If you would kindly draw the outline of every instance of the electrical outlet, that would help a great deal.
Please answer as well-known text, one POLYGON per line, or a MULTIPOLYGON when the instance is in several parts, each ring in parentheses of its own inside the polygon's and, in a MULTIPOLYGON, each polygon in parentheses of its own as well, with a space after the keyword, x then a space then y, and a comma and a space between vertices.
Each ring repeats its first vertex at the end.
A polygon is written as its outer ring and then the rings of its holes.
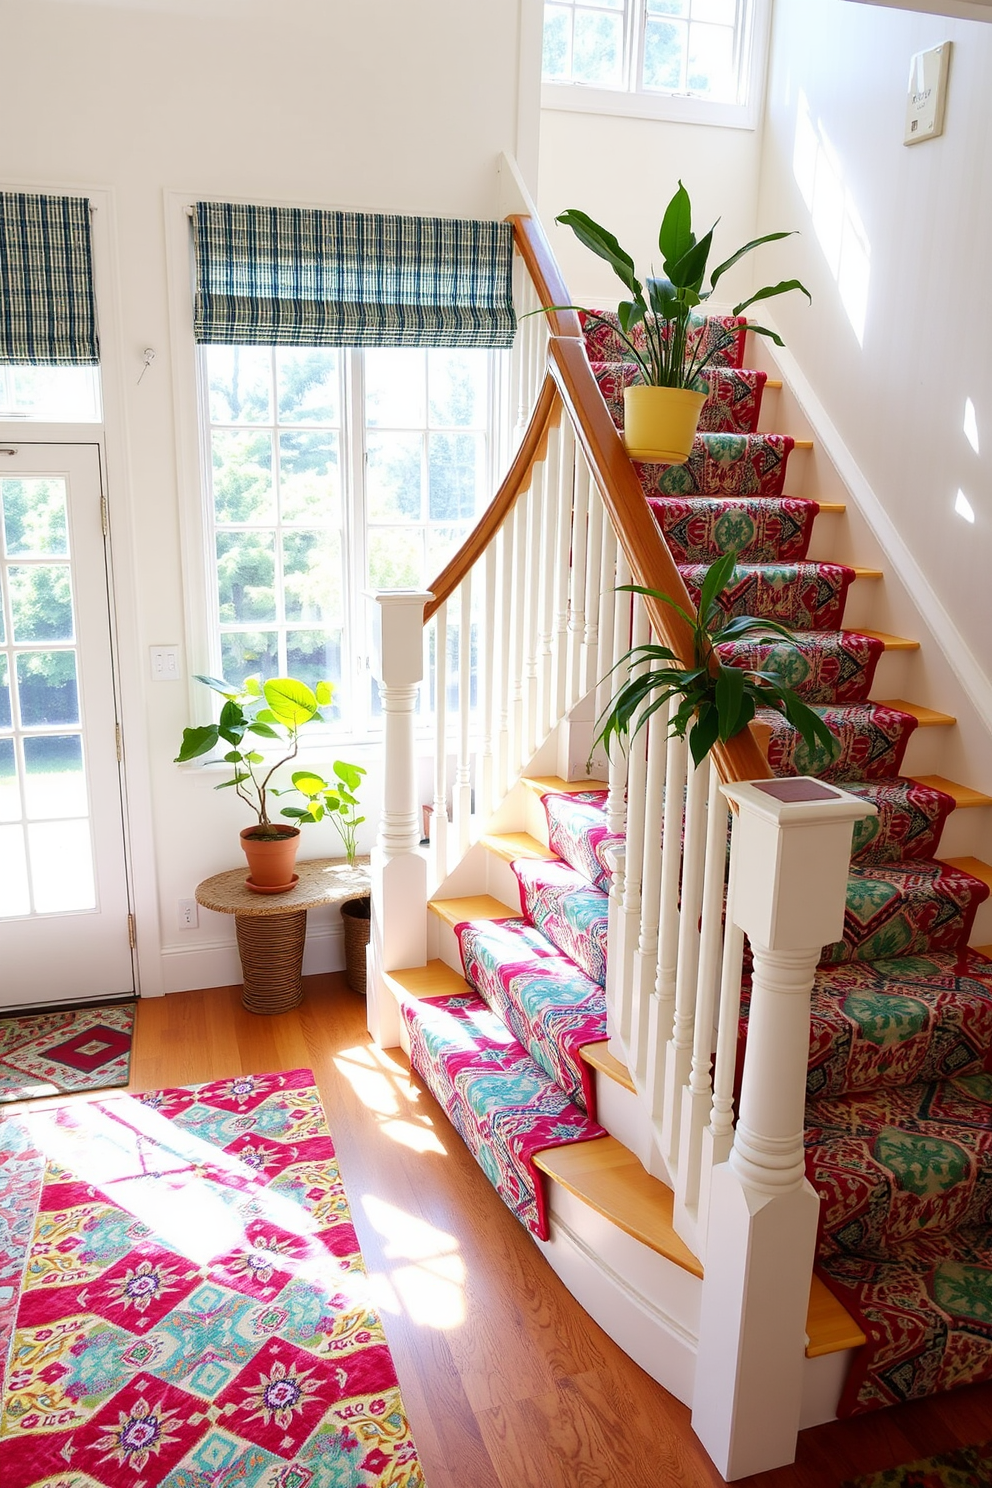
POLYGON ((179 899, 178 904, 178 921, 181 929, 187 929, 198 928, 198 907, 195 899, 179 899))

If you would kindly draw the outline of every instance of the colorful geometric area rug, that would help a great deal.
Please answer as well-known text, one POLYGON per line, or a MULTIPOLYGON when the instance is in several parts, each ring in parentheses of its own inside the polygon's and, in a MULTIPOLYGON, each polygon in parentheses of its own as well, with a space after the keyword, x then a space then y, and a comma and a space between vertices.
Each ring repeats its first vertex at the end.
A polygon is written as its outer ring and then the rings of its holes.
POLYGON ((992 1441, 981 1445, 941 1454, 894 1468, 863 1476, 845 1483, 841 1488, 992 1488, 992 1441))
POLYGON ((345 1488, 423 1488, 424 1482, 381 1323, 373 1307, 332 1144, 309 1069, 17 1113, 0 1121, 0 1480, 5 1488, 345 1488))
POLYGON ((0 1103, 121 1086, 128 1083, 134 1020, 134 1004, 0 1017, 0 1103))

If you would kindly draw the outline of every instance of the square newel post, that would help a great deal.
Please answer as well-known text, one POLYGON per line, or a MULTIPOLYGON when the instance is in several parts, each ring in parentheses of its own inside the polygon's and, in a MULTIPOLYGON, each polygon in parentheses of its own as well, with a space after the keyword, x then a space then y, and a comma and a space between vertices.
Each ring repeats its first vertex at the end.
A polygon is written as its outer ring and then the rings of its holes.
POLYGON ((372 911, 367 988, 367 1027, 379 1047, 398 1046, 400 1025, 398 1005, 384 978, 388 971, 426 964, 427 864, 420 850, 421 818, 416 785, 415 727, 418 686, 423 677, 423 611, 432 594, 412 591, 392 591, 372 595, 372 642, 371 670, 379 685, 384 721, 384 779, 382 813, 370 866, 372 911))
POLYGON ((732 836, 734 899, 726 912, 751 940, 753 967, 746 1054, 734 1141, 729 1160, 713 1168, 692 1424, 720 1472, 730 1480, 793 1462, 804 1380, 805 1329, 819 1209, 818 1197, 805 1178, 803 1138, 811 987, 823 946, 841 938, 854 822, 874 813, 875 808, 824 781, 802 777, 735 784, 721 789, 736 810, 732 836))

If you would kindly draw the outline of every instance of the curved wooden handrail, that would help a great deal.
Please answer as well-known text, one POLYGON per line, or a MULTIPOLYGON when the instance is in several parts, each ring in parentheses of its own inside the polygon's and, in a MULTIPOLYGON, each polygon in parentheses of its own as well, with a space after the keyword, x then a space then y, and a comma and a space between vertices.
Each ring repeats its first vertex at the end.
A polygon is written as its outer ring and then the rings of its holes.
POLYGON ((553 378, 548 373, 543 383, 528 426, 508 471, 490 504, 461 547, 429 587, 433 597, 424 608, 425 625, 462 582, 493 539, 518 498, 528 487, 533 466, 544 455, 548 432, 561 418, 561 401, 553 378))
MULTIPOLYGON (((597 385, 581 340, 552 337, 549 345, 550 367, 564 404, 634 578, 634 582, 663 592, 690 613, 694 608, 681 575, 647 503, 630 460, 597 385)), ((713 750, 720 776, 726 782, 767 778, 771 773, 763 753, 749 729, 713 750)), ((693 664, 692 630, 677 612, 647 596, 644 601, 653 631, 687 665, 693 664)))
MULTIPOLYGON (((529 216, 515 215, 508 218, 514 229, 514 242, 523 259, 542 304, 547 307, 571 305, 571 297, 558 269, 551 249, 540 222, 529 216)), ((554 337, 582 338, 581 322, 576 310, 548 311, 549 330, 554 337)))

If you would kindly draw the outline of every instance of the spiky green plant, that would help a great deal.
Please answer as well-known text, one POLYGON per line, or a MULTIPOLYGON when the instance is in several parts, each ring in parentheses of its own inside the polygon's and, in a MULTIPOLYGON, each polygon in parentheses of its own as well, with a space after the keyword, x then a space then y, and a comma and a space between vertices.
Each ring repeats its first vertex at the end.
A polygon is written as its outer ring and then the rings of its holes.
POLYGON ((838 747, 837 739, 821 718, 773 673, 725 665, 715 647, 748 636, 778 636, 794 644, 792 633, 776 621, 746 616, 727 619, 719 600, 734 577, 737 555, 733 550, 711 564, 704 577, 696 613, 691 613, 665 593, 641 585, 622 585, 620 589, 658 600, 678 613, 692 629, 693 663, 687 667, 669 647, 653 642, 634 646, 616 666, 627 667, 628 676, 600 717, 598 737, 609 751, 612 742, 635 736, 652 715, 675 698, 681 700, 668 725, 670 733, 687 739, 694 764, 698 766, 715 743, 728 741, 748 727, 758 707, 775 708, 796 728, 811 751, 818 745, 833 759, 838 747), (634 670, 645 664, 648 670, 634 670))

